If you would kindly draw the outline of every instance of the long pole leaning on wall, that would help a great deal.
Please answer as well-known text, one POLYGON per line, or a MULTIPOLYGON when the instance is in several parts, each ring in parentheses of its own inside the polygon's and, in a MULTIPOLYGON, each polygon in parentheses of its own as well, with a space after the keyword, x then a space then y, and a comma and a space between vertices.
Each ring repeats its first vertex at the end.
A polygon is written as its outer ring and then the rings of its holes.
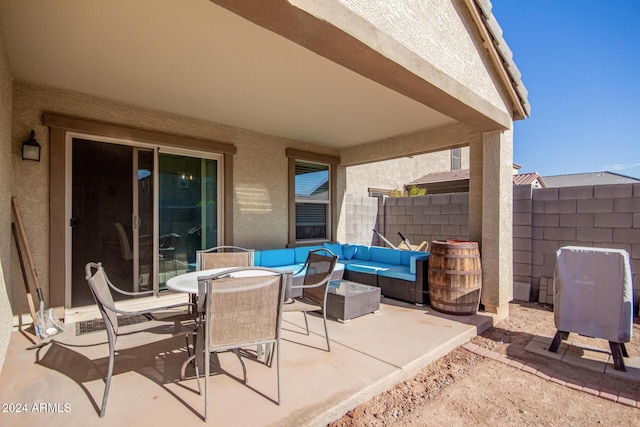
POLYGON ((36 312, 34 303, 29 284, 29 282, 20 245, 20 240, 17 229, 15 223, 12 222, 12 231, 20 264, 22 275, 27 297, 27 300, 33 324, 35 336, 37 341, 37 345, 41 345, 42 343, 39 332, 36 328, 36 312))
MULTIPOLYGON (((12 204, 19 234, 26 253, 29 267, 36 289, 40 304, 39 309, 36 313, 34 320, 34 326, 36 333, 41 339, 45 339, 65 330, 64 325, 55 316, 52 308, 46 309, 42 290, 40 286, 38 277, 28 243, 16 197, 12 197, 12 204)), ((37 347, 44 344, 40 343, 37 347)))

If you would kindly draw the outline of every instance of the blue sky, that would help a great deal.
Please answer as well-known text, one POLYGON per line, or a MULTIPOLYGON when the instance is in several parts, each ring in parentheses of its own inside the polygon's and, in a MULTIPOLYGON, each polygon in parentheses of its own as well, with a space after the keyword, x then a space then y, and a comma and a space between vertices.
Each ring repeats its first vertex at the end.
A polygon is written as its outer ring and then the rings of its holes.
POLYGON ((640 22, 640 0, 615 0, 604 2, 600 0, 492 0, 494 15, 502 28, 504 38, 512 51, 514 60, 522 74, 522 80, 529 93, 531 116, 514 124, 514 162, 523 166, 520 172, 537 172, 544 176, 599 171, 604 170, 640 178, 640 22))

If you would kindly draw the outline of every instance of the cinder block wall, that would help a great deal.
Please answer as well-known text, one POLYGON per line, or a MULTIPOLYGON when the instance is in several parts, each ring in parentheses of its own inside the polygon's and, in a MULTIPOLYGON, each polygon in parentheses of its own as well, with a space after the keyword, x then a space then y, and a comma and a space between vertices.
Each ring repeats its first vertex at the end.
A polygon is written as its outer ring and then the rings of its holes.
MULTIPOLYGON (((560 247, 569 245, 623 249, 629 252, 634 285, 635 314, 640 302, 640 184, 619 184, 562 188, 536 188, 517 186, 513 188, 513 268, 514 294, 520 294, 520 299, 529 299, 551 304, 556 253, 560 247), (516 288, 527 290, 523 293, 515 293, 516 288)), ((353 197, 347 199, 347 230, 353 230, 350 241, 384 246, 384 242, 378 240, 370 230, 374 227, 395 245, 400 244, 399 231, 414 244, 426 241, 441 240, 449 238, 468 239, 468 193, 453 193, 412 197, 390 198, 353 197)))
POLYGON ((372 232, 373 227, 382 234, 395 246, 401 243, 398 231, 413 244, 419 244, 423 241, 429 242, 451 238, 456 239, 468 239, 468 212, 469 200, 468 193, 452 193, 450 194, 438 194, 414 197, 385 198, 361 197, 347 195, 345 200, 347 236, 348 242, 385 246, 387 245, 372 232))
POLYGON ((570 245, 623 249, 629 252, 633 277, 636 313, 640 296, 640 184, 619 184, 579 187, 534 189, 532 200, 532 263, 531 276, 532 292, 540 302, 552 303, 553 277, 556 257, 555 253, 560 247, 570 245))
MULTIPOLYGON (((534 189, 529 186, 513 186, 513 269, 514 291, 514 298, 524 300, 528 300, 532 299, 532 282, 531 278, 532 274, 533 246, 532 236, 533 234, 532 226, 533 194, 534 189)), ((537 291, 534 298, 537 299, 537 291)))
POLYGON ((379 227, 378 223, 381 218, 379 214, 378 198, 365 196, 357 196, 350 194, 346 194, 344 203, 345 215, 346 236, 347 242, 357 244, 372 245, 372 229, 379 227))

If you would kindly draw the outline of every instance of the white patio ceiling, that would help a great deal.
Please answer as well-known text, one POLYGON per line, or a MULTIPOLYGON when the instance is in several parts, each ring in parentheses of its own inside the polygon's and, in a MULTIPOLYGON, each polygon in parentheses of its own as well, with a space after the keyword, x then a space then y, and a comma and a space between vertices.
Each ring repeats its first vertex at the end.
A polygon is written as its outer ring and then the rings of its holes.
POLYGON ((374 82, 280 36, 262 28, 207 0, 121 0, 99 1, 75 0, 0 0, 0 11, 12 76, 16 79, 84 93, 260 132, 334 147, 338 149, 451 123, 455 120, 416 101, 374 82))

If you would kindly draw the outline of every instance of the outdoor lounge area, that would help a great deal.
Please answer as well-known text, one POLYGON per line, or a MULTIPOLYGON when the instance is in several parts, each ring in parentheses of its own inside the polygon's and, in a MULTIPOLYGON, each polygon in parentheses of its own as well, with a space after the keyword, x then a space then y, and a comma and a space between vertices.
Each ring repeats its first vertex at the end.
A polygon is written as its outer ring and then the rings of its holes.
MULTIPOLYGON (((640 234, 640 182, 536 189, 542 180, 516 187, 520 148, 576 168, 580 163, 540 148, 548 142, 571 149, 569 134, 546 131, 539 141, 522 137, 515 124, 530 117, 529 95, 514 55, 503 34, 491 0, 370 0, 172 1, 0 0, 0 426, 215 426, 337 427, 430 425, 640 425, 640 297, 640 234), (557 281, 556 250, 570 246, 578 253, 615 248, 631 258, 622 264, 607 254, 602 265, 631 267, 613 293, 609 271, 585 260, 604 280, 574 274, 557 281), (607 321, 625 320, 614 337, 581 328, 599 311, 607 321), (423 188, 419 178, 436 174, 457 176, 456 182, 423 188), (572 298, 585 301, 581 319, 572 298), (598 285, 603 296, 582 298, 598 285), (564 311, 565 325, 553 322, 564 311)), ((601 128, 609 139, 626 124, 624 103, 609 103, 615 126, 579 120, 575 134, 601 128)), ((586 90, 566 108, 554 101, 554 124, 565 124, 600 94, 586 90)), ((576 78, 592 70, 565 56, 539 75, 576 78)), ((525 30, 526 38, 550 59, 555 46, 589 37, 535 37, 525 30)), ((596 155, 612 145, 592 131, 596 155)), ((589 30, 601 28, 601 20, 584 22, 589 30)), ((617 47, 600 40, 607 54, 617 47)), ((544 78, 549 88, 563 79, 544 78)), ((551 14, 554 7, 537 8, 536 12, 551 14)), ((517 20, 537 22, 524 12, 517 20)))
MULTIPOLYGON (((282 310, 282 337, 257 339, 240 352, 247 365, 247 385, 236 353, 213 356, 208 422, 218 425, 322 425, 409 376, 508 315, 513 293, 512 203, 513 123, 529 116, 528 94, 487 1, 478 0, 426 3, 403 0, 391 16, 388 2, 340 2, 199 0, 194 2, 114 1, 88 4, 81 0, 51 2, 0 0, 0 307, 0 401, 19 404, 0 416, 0 425, 58 425, 201 424, 206 415, 192 364, 181 379, 194 329, 186 337, 152 333, 134 340, 135 348, 118 350, 112 375, 113 352, 100 325, 85 266, 102 263, 124 295, 114 299, 116 306, 146 313, 155 307, 187 302, 198 311, 189 321, 212 331, 198 303, 201 292, 197 253, 220 245, 252 249, 256 256, 250 266, 290 268, 304 263, 303 246, 348 243, 359 247, 350 260, 343 244, 331 292, 323 290, 323 301, 305 288, 301 303, 282 310), (446 161, 460 148, 469 167, 469 202, 463 227, 468 240, 480 243, 482 258, 482 313, 454 316, 433 312, 425 289, 429 254, 378 247, 369 232, 373 227, 393 234, 391 221, 367 224, 349 201, 352 196, 381 197, 365 188, 387 188, 420 171, 396 166, 357 176, 356 168, 444 153, 446 161), (66 331, 37 349, 31 326, 37 322, 35 300, 66 323, 66 331), (262 362, 272 345, 280 350, 279 370, 262 362), (21 243, 12 237, 12 223, 24 223, 21 243), (191 288, 179 290, 180 276, 189 276, 191 288), (276 385, 276 372, 280 372, 281 400, 276 385), (30 37, 24 37, 24 22, 29 22, 30 37), (25 404, 30 413, 14 413, 25 404), (20 251, 29 255, 27 270, 20 251), (284 251, 270 259, 268 250, 284 251)), ((402 206, 388 213, 401 216, 398 226, 416 213, 423 217, 415 226, 426 233, 434 224, 424 222, 433 209, 402 206)), ((216 347, 208 336, 207 355, 216 347)), ((328 279, 314 283, 329 288, 328 279)))
MULTIPOLYGON (((305 335, 303 318, 295 313, 285 313, 283 324, 281 374, 282 398, 280 406, 276 404, 275 366, 270 369, 250 356, 255 349, 247 349, 248 385, 243 384, 241 367, 233 353, 221 353, 218 364, 213 363, 210 390, 209 424, 218 425, 238 425, 321 426, 335 420, 374 395, 411 376, 428 364, 492 326, 493 317, 483 313, 471 316, 449 316, 433 310, 383 298, 378 313, 360 317, 348 323, 328 322, 332 352, 324 351, 325 345, 320 316, 309 316, 311 335, 305 335)), ((8 403, 27 403, 29 413, 0 413, 0 425, 37 426, 46 421, 47 426, 92 425, 132 425, 136 423, 171 425, 202 425, 204 400, 199 394, 192 369, 187 369, 187 379, 180 381, 180 367, 187 357, 184 338, 176 337, 150 343, 118 353, 106 414, 99 418, 108 354, 105 330, 77 335, 78 325, 68 324, 64 333, 54 337, 53 342, 38 349, 27 349, 34 344, 31 330, 12 333, 7 356, 0 380, 0 401, 8 403), (39 414, 32 410, 34 404, 47 404, 39 414)))
MULTIPOLYGON (((409 250, 399 250, 378 246, 332 243, 326 243, 322 245, 302 246, 294 248, 272 249, 255 251, 254 256, 255 265, 283 270, 290 270, 294 272, 294 284, 298 283, 304 272, 300 270, 310 250, 324 248, 333 252, 338 258, 333 279, 338 279, 342 278, 367 285, 381 288, 381 295, 422 306, 428 302, 427 279, 427 270, 429 253, 409 250)), ((299 292, 294 292, 293 296, 298 296, 299 292)))

